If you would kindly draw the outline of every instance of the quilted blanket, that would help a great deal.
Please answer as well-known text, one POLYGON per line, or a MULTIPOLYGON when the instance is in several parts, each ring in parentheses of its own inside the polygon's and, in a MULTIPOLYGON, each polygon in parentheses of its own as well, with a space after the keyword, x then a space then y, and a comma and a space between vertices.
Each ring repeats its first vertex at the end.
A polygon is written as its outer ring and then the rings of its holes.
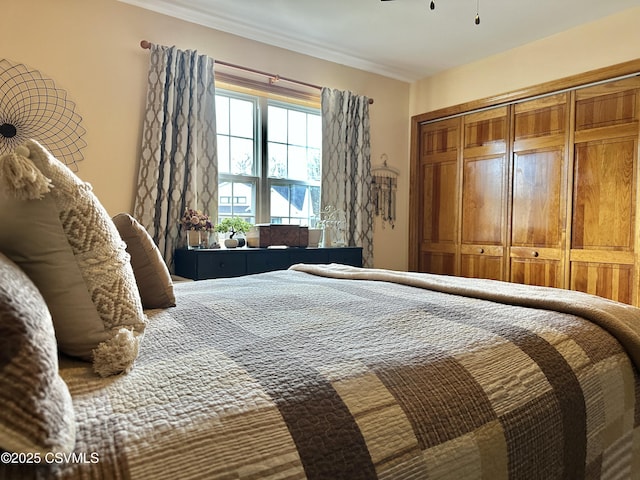
POLYGON ((581 294, 462 279, 450 280, 435 276, 371 270, 369 279, 360 269, 298 266, 291 270, 234 278, 175 284, 176 308, 148 311, 149 321, 138 360, 130 374, 104 379, 94 376, 89 364, 63 359, 61 372, 72 393, 77 422, 76 456, 71 461, 39 465, 0 465, 1 478, 102 478, 165 479, 216 478, 403 479, 526 479, 637 478, 640 467, 640 410, 637 400, 640 383, 631 355, 637 358, 635 337, 640 319, 639 310, 581 294))

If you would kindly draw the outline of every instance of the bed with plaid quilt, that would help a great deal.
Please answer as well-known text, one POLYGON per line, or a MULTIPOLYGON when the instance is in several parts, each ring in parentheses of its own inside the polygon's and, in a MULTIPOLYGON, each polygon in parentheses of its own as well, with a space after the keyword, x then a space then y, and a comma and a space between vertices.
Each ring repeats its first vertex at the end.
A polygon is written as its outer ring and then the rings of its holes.
POLYGON ((639 345, 640 309, 576 292, 487 281, 339 266, 297 265, 288 270, 241 277, 175 284, 177 307, 148 312, 149 320, 138 359, 130 374, 101 379, 85 363, 64 360, 61 372, 72 393, 77 422, 76 452, 83 461, 23 467, 9 474, 17 478, 230 479, 581 479, 640 478, 639 345))

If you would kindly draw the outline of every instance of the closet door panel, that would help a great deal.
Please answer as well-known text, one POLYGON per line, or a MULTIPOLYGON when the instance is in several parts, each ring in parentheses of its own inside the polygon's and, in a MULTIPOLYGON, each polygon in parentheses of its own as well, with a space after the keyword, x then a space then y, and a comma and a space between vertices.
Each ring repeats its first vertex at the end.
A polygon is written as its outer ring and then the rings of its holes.
POLYGON ((488 253, 479 254, 475 253, 461 253, 461 270, 460 275, 464 277, 479 278, 483 278, 497 280, 502 280, 503 276, 503 263, 502 250, 495 255, 488 253))
POLYGON ((561 269, 561 264, 559 261, 549 260, 542 261, 528 258, 512 257, 511 262, 511 277, 510 281, 522 284, 544 286, 549 286, 561 288, 563 284, 563 277, 561 269))
POLYGON ((562 213, 565 206, 561 204, 563 187, 564 171, 564 145, 552 149, 536 151, 527 151, 514 153, 513 177, 512 224, 512 245, 521 246, 560 247, 563 224, 563 217, 562 213))
POLYGON ((568 112, 567 101, 567 94, 558 94, 518 103, 514 107, 514 142, 530 139, 538 140, 543 137, 548 138, 558 134, 564 137, 567 131, 567 116, 568 112))
POLYGON ((425 165, 423 172, 423 188, 425 192, 425 205, 429 207, 425 211, 423 229, 423 237, 426 243, 454 244, 456 240, 456 224, 450 220, 456 217, 457 204, 456 200, 457 184, 457 165, 455 160, 425 165))
POLYGON ((456 268, 458 247, 458 156, 460 141, 460 118, 427 124, 421 126, 421 159, 420 178, 421 192, 420 203, 421 207, 420 244, 420 252, 418 270, 422 272, 453 275, 458 273, 456 268))
POLYGON ((456 239, 457 231, 455 220, 457 208, 457 165, 455 160, 428 164, 423 167, 424 212, 422 230, 422 253, 419 266, 420 271, 431 273, 448 274, 455 274, 456 239))
POLYGON ((502 280, 504 276, 504 230, 505 226, 506 196, 504 181, 506 172, 505 155, 498 157, 465 159, 463 170, 462 211, 461 262, 461 276, 502 280))
POLYGON ((465 159, 463 175, 462 210, 462 244, 501 245, 503 240, 504 179, 505 171, 504 156, 491 158, 481 158, 465 159))
POLYGON ((420 260, 420 271, 429 273, 447 275, 456 275, 455 253, 438 252, 430 251, 426 251, 422 253, 420 260))
POLYGON ((615 82, 611 82, 597 86, 577 90, 576 97, 575 130, 580 131, 609 126, 626 124, 636 121, 638 116, 637 107, 637 89, 640 85, 640 81, 637 77, 615 82))
POLYGON ((511 170, 511 222, 509 252, 509 279, 513 282, 543 286, 564 287, 564 253, 565 248, 567 160, 569 116, 569 94, 563 93, 515 104, 513 111, 514 137, 511 170))
POLYGON ((635 221, 634 202, 634 159, 637 154, 637 143, 635 138, 606 140, 575 145, 573 233, 572 248, 587 249, 605 249, 632 251, 635 221))
POLYGON ((461 227, 461 275, 469 277, 504 279, 507 202, 507 161, 508 123, 508 107, 501 107, 482 112, 466 115, 464 119, 463 157, 462 164, 461 227))
POLYGON ((570 264, 570 288, 628 303, 638 303, 638 268, 635 264, 638 228, 636 224, 638 136, 640 91, 640 80, 636 77, 576 91, 572 213, 570 264))
POLYGON ((633 303, 634 275, 634 269, 633 264, 619 265, 605 263, 583 262, 572 262, 571 277, 571 289, 616 300, 621 302, 630 304, 633 303))

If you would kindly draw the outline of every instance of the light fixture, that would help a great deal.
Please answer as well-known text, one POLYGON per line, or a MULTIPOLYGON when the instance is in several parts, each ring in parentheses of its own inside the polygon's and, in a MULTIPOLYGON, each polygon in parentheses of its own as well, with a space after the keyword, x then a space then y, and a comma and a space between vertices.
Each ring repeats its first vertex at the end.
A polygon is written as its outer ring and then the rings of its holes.
MULTIPOLYGON (((479 25, 480 23, 479 8, 479 0, 477 0, 476 5, 476 14, 474 20, 475 25, 479 25)), ((435 0, 431 0, 429 6, 430 10, 435 10, 436 5, 435 4, 435 0)), ((391 0, 380 0, 383 1, 393 1, 391 0)))
MULTIPOLYGON (((479 7, 479 0, 476 0, 476 14, 474 20, 475 25, 479 25, 480 24, 479 7)), ((430 4, 430 8, 431 10, 435 10, 435 0, 431 0, 430 4)))

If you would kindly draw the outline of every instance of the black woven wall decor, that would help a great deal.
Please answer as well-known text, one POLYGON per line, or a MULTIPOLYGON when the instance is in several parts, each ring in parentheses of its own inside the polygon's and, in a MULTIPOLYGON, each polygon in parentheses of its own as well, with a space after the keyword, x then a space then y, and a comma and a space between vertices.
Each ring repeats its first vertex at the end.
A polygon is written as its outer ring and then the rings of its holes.
POLYGON ((84 159, 81 150, 87 143, 81 138, 86 132, 81 125, 82 117, 75 112, 75 103, 67 99, 67 92, 56 87, 54 81, 45 77, 38 71, 29 69, 25 65, 13 63, 5 59, 0 59, 0 155, 11 151, 29 139, 37 140, 57 158, 74 171, 78 169, 77 162, 84 159))

